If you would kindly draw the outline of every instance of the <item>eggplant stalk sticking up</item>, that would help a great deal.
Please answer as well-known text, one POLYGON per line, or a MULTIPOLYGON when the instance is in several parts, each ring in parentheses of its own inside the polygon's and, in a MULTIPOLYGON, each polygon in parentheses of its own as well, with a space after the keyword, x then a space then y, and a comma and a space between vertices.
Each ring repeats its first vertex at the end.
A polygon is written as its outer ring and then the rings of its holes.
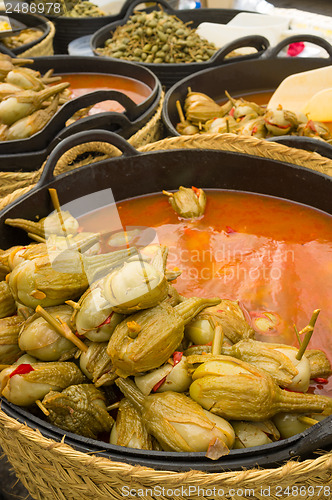
POLYGON ((217 459, 228 453, 234 442, 234 430, 226 420, 218 418, 206 411, 199 405, 186 396, 172 391, 168 391, 164 393, 144 396, 132 381, 119 378, 116 383, 125 396, 137 409, 141 413, 142 421, 145 425, 148 432, 156 438, 165 451, 207 452, 206 456, 212 459, 217 459))
POLYGON ((233 115, 234 119, 240 119, 247 116, 251 116, 253 118, 257 117, 264 114, 265 109, 260 106, 256 103, 247 101, 242 98, 238 99, 234 99, 226 90, 225 94, 228 98, 233 108, 233 115))
POLYGON ((38 110, 47 99, 56 94, 61 92, 70 85, 68 83, 64 82, 37 92, 27 90, 18 95, 6 98, 0 104, 0 123, 11 125, 18 120, 25 117, 38 110))
POLYGON ((206 299, 193 297, 173 307, 166 303, 139 312, 130 316, 130 322, 125 318, 115 329, 109 343, 107 351, 119 376, 125 377, 154 369, 166 362, 182 341, 185 325, 203 309, 209 305, 219 303, 219 298, 206 299), (140 327, 135 332, 130 328, 133 323, 140 327))
POLYGON ((331 414, 332 410, 332 399, 325 396, 298 393, 286 391, 280 388, 269 374, 258 369, 254 366, 229 356, 203 356, 192 356, 187 358, 189 363, 202 362, 193 374, 193 382, 190 387, 190 397, 199 403, 205 408, 216 414, 228 419, 235 420, 259 421, 268 419, 280 412, 291 412, 298 413, 313 412, 331 414))

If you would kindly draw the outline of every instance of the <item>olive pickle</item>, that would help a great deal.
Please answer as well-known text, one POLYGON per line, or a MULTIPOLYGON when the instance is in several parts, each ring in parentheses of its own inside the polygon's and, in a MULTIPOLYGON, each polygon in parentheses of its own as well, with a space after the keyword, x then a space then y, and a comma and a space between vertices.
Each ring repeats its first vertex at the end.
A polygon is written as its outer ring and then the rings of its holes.
POLYGON ((149 13, 146 12, 136 13, 130 17, 126 24, 117 27, 112 34, 112 38, 106 40, 104 47, 98 48, 97 53, 104 56, 155 64, 172 63, 188 63, 200 61, 206 61, 210 59, 217 49, 215 45, 200 37, 196 31, 176 17, 165 12, 156 10, 149 13), (128 32, 131 36, 127 38, 128 32), (127 42, 123 42, 126 38, 127 42), (151 57, 154 53, 155 57, 151 57))

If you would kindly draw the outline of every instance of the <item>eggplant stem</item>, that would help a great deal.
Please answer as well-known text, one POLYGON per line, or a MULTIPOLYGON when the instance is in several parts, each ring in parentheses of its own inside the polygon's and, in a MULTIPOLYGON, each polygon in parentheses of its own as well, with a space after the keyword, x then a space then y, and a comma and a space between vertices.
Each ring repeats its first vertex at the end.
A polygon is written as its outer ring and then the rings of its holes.
POLYGON ((40 400, 36 400, 35 402, 36 404, 45 415, 48 416, 50 415, 50 413, 43 404, 40 400))
POLYGON ((305 416, 299 416, 298 419, 301 422, 308 425, 314 425, 319 422, 318 420, 305 416))
POLYGON ((120 404, 119 400, 118 402, 113 403, 113 404, 106 407, 107 412, 108 411, 111 411, 115 409, 119 408, 120 404))
POLYGON ((314 327, 321 309, 316 309, 313 313, 309 323, 306 327, 299 332, 299 335, 304 334, 305 334, 305 336, 298 352, 296 356, 296 360, 301 360, 309 343, 311 338, 314 331, 314 327))
POLYGON ((225 90, 225 94, 231 103, 234 105, 236 104, 236 100, 231 96, 227 90, 225 90))
MULTIPOLYGON (((57 192, 55 188, 48 188, 49 192, 54 208, 57 212, 59 217, 60 224, 65 237, 67 238, 67 233, 65 227, 64 221, 62 215, 60 204, 57 192)), ((67 244, 69 248, 69 244, 67 240, 67 244)))
POLYGON ((32 233, 28 232, 30 233, 27 233, 27 236, 31 239, 40 243, 46 243, 46 239, 36 234, 32 233))
POLYGON ((211 353, 214 357, 221 354, 223 339, 223 330, 221 325, 217 324, 214 331, 214 335, 212 343, 211 353))
POLYGON ((299 332, 295 324, 294 323, 294 328, 297 339, 300 347, 301 347, 302 343, 302 341, 300 337, 299 332))
POLYGON ((66 303, 66 304, 70 306, 75 310, 79 310, 81 307, 78 303, 72 300, 68 300, 64 302, 66 303))
POLYGON ((176 101, 176 106, 179 116, 181 123, 185 123, 185 117, 179 100, 176 101))
POLYGON ((70 329, 68 325, 57 315, 57 319, 53 318, 45 309, 38 305, 35 310, 37 314, 44 318, 57 333, 69 340, 79 348, 82 352, 87 352, 88 348, 70 329))
MULTIPOLYGON (((86 251, 94 245, 99 242, 100 235, 101 234, 97 233, 91 236, 90 236, 85 240, 80 243, 75 244, 70 246, 73 250, 77 249, 80 253, 84 253, 86 251)), ((128 244, 127 247, 128 249, 128 244)))

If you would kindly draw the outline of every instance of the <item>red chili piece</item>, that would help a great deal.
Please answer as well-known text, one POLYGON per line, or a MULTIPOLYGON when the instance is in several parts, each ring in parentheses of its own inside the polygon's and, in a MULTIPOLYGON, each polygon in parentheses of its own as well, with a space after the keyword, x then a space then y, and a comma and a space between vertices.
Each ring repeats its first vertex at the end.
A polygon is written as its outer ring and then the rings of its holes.
POLYGON ((291 127, 290 123, 289 125, 278 125, 268 121, 269 120, 265 120, 266 123, 272 126, 274 126, 281 129, 287 129, 291 127))
POLYGON ((166 380, 167 376, 164 377, 157 383, 155 385, 152 389, 153 392, 156 392, 166 380))
POLYGON ((25 363, 23 363, 19 365, 18 366, 10 375, 9 378, 13 377, 13 376, 18 374, 19 375, 26 374, 32 371, 34 371, 33 367, 29 364, 25 363))
POLYGON ((183 354, 183 353, 179 351, 175 351, 173 354, 173 362, 174 362, 173 366, 174 366, 180 362, 182 358, 183 354))
POLYGON ((317 130, 313 121, 314 120, 309 120, 307 124, 308 128, 314 132, 317 132, 317 130))
POLYGON ((113 311, 106 319, 106 320, 99 325, 98 324, 97 328, 101 328, 101 327, 106 325, 110 323, 111 322, 111 318, 113 314, 113 311))
POLYGON ((198 198, 199 198, 200 194, 200 189, 193 186, 192 185, 192 189, 198 198))
POLYGON ((317 378, 312 379, 317 383, 320 384, 326 384, 328 383, 328 379, 324 378, 317 377, 317 378))

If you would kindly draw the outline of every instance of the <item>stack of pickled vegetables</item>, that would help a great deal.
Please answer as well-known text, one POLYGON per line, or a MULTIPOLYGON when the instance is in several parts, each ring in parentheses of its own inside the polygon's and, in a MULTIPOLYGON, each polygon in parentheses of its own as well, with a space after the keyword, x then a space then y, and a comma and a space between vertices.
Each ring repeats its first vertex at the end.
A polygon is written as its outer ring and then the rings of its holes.
MULTIPOLYGON (((298 333, 300 348, 279 344, 270 344, 255 340, 255 333, 237 302, 219 297, 205 298, 180 296, 173 281, 181 271, 167 268, 167 247, 153 244, 139 249, 128 245, 108 253, 101 253, 100 234, 81 232, 78 221, 58 205, 56 193, 52 192, 56 210, 37 222, 21 219, 7 219, 5 224, 25 230, 34 241, 26 246, 16 246, 0 252, 0 394, 11 403, 29 408, 59 428, 98 440, 108 432, 110 443, 133 448, 184 452, 205 452, 208 458, 217 459, 232 449, 266 444, 302 431, 332 413, 332 398, 307 393, 311 379, 329 377, 332 368, 324 352, 307 348, 319 311, 315 310, 308 325, 298 333)), ((203 215, 207 198, 201 189, 181 187, 177 193, 164 192, 175 211, 182 217, 193 219, 203 215)))
POLYGON ((23 66, 34 61, 27 59, 11 58, 5 54, 0 54, 0 141, 5 141, 22 139, 27 138, 41 130, 49 121, 57 111, 61 105, 69 99, 70 93, 67 89, 70 84, 65 82, 54 85, 54 83, 60 81, 62 77, 54 77, 52 69, 42 76, 39 72, 23 66))
POLYGON ((214 54, 217 50, 215 45, 200 37, 195 30, 175 16, 168 14, 162 10, 160 11, 156 10, 149 13, 137 11, 129 19, 124 25, 118 25, 111 37, 105 42, 105 46, 96 50, 97 54, 137 62, 158 64, 165 63, 173 64, 176 63, 187 63, 208 61, 214 54))
POLYGON ((1 43, 10 49, 15 49, 20 47, 23 45, 29 44, 38 40, 43 36, 43 31, 39 29, 35 28, 29 28, 21 30, 19 34, 1 38, 1 43))
POLYGON ((260 138, 270 138, 275 136, 292 135, 311 137, 332 143, 332 136, 330 130, 324 123, 312 120, 302 113, 297 113, 284 109, 280 106, 276 109, 268 109, 253 102, 246 101, 242 98, 236 100, 226 91, 225 93, 228 99, 224 104, 220 105, 204 93, 193 92, 189 88, 184 107, 184 113, 178 100, 177 104, 180 120, 176 128, 181 135, 190 135, 198 133, 233 133, 239 135, 245 135, 260 138))

